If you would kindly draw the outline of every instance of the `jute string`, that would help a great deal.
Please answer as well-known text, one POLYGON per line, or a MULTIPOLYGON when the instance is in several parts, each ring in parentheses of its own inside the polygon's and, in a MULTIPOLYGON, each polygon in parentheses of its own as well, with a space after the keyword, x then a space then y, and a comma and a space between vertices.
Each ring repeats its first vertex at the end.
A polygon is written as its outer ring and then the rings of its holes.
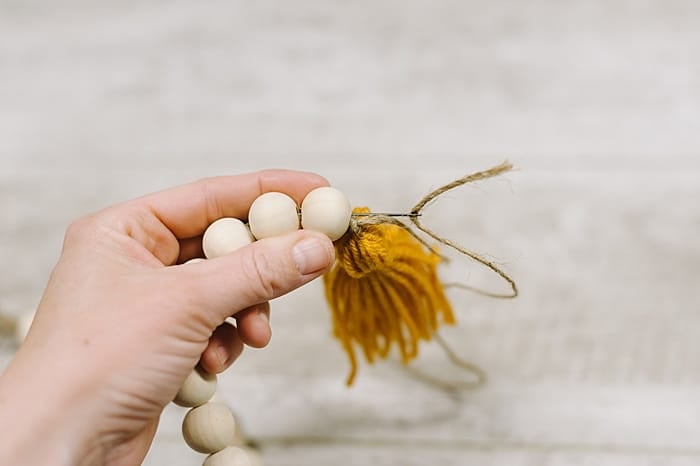
POLYGON ((508 162, 504 162, 499 165, 486 170, 471 174, 451 182, 427 194, 407 213, 388 214, 382 213, 367 213, 353 214, 350 227, 355 233, 359 232, 364 225, 371 225, 389 223, 397 225, 409 230, 415 238, 427 248, 440 255, 441 259, 448 260, 445 256, 441 255, 421 237, 412 230, 397 218, 407 218, 416 228, 441 244, 449 247, 481 264, 494 272, 507 282, 511 290, 508 294, 488 291, 463 283, 454 282, 442 284, 447 288, 458 288, 475 292, 490 297, 505 299, 511 299, 517 297, 519 292, 515 281, 497 265, 475 252, 468 250, 455 242, 439 235, 422 223, 421 218, 424 209, 433 201, 449 191, 467 184, 492 178, 509 171, 514 167, 508 162))
POLYGON ((351 363, 351 372, 347 382, 351 384, 357 368, 352 341, 364 351, 367 361, 372 363, 375 355, 385 358, 393 341, 397 344, 405 365, 418 354, 418 340, 435 339, 451 362, 461 369, 472 374, 471 380, 460 382, 445 381, 412 369, 412 373, 420 379, 442 389, 474 388, 486 382, 486 374, 481 368, 459 357, 437 331, 438 321, 436 316, 442 314, 444 324, 454 324, 451 308, 442 295, 442 289, 446 287, 462 288, 495 298, 515 298, 519 293, 513 279, 492 262, 433 231, 422 223, 421 218, 424 209, 434 200, 449 191, 469 183, 485 180, 509 171, 513 166, 506 162, 490 169, 471 174, 449 183, 427 194, 407 213, 374 213, 365 208, 354 210, 349 233, 335 245, 341 264, 324 277, 326 293, 334 319, 334 333, 341 341, 351 363), (428 278, 437 263, 428 258, 431 254, 437 261, 448 260, 423 238, 417 231, 486 267, 506 281, 512 290, 507 293, 485 291, 463 283, 425 285, 436 278, 428 278), (427 257, 404 240, 393 239, 391 227, 405 231, 427 250, 427 257), (410 223, 403 222, 398 218, 407 218, 410 223))
POLYGON ((517 297, 518 293, 518 289, 514 280, 501 269, 492 262, 472 251, 466 249, 460 245, 446 238, 440 236, 422 224, 420 219, 423 209, 433 200, 451 190, 470 183, 494 177, 506 172, 512 169, 512 164, 505 162, 487 170, 468 175, 443 186, 428 194, 417 204, 413 208, 408 216, 409 220, 420 230, 440 243, 449 247, 485 266, 496 273, 508 283, 511 288, 511 293, 500 293, 485 291, 465 284, 455 283, 447 284, 444 286, 457 287, 473 291, 491 297, 508 299, 517 297))
MULTIPOLYGON (((506 273, 492 262, 452 241, 439 235, 421 223, 421 214, 425 207, 432 201, 449 191, 467 184, 491 178, 509 171, 513 168, 511 163, 504 162, 499 165, 489 169, 471 174, 447 184, 429 193, 414 206, 407 217, 415 227, 440 243, 449 247, 485 266, 497 274, 509 284, 511 289, 511 293, 500 293, 483 290, 470 285, 456 282, 442 284, 446 288, 459 288, 472 291, 487 296, 502 299, 511 299, 517 297, 518 289, 514 280, 506 273)), ((474 375, 474 381, 456 382, 445 381, 423 374, 419 376, 426 381, 445 390, 466 389, 475 388, 486 382, 487 378, 486 372, 477 365, 460 358, 443 337, 437 331, 434 337, 452 363, 458 367, 474 375)))

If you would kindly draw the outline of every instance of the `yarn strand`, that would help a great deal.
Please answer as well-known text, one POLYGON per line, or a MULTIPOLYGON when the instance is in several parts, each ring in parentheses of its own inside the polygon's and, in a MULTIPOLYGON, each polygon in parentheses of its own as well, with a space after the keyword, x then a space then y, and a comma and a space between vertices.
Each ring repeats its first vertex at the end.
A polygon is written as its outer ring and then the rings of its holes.
MULTIPOLYGON (((512 293, 505 294, 482 291, 466 285, 451 284, 490 296, 513 299, 519 293, 514 281, 496 265, 486 259, 439 235, 421 223, 422 211, 430 202, 450 190, 469 183, 490 178, 510 170, 512 166, 506 162, 491 169, 465 176, 431 192, 418 202, 409 213, 373 213, 366 207, 353 209, 349 230, 335 243, 336 261, 330 271, 324 275, 324 291, 332 313, 333 333, 348 356, 350 371, 345 382, 350 386, 356 377, 358 366, 356 349, 370 365, 378 358, 387 358, 393 347, 397 349, 402 363, 407 364, 418 356, 420 342, 436 339, 452 363, 474 375, 474 381, 464 386, 480 385, 485 379, 485 373, 478 367, 461 359, 437 333, 440 325, 454 325, 456 320, 437 273, 437 266, 448 259, 412 228, 478 262, 496 273, 511 285, 512 293), (400 221, 399 217, 407 218, 411 223, 400 221)), ((444 386, 443 382, 433 380, 435 385, 444 386)))
MULTIPOLYGON (((440 323, 450 324, 455 322, 451 307, 439 282, 436 271, 440 258, 433 250, 424 248, 405 224, 394 222, 377 223, 371 216, 370 222, 352 226, 344 237, 336 242, 336 263, 324 277, 325 292, 333 317, 333 332, 347 354, 351 367, 346 383, 351 386, 357 371, 357 361, 355 350, 357 345, 368 363, 373 363, 377 357, 386 358, 394 345, 398 349, 402 362, 407 363, 418 355, 418 340, 430 340, 440 323)), ((356 213, 368 213, 368 208, 356 208, 356 213)))

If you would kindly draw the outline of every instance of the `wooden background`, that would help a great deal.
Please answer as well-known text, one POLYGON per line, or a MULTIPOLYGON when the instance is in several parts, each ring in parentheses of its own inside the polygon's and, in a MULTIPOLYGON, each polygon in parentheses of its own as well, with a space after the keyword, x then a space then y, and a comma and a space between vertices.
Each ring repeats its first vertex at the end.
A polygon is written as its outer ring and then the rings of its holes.
MULTIPOLYGON (((523 294, 517 301, 500 301, 450 290, 460 324, 444 334, 460 353, 488 370, 490 383, 476 391, 445 392, 412 377, 393 360, 361 371, 355 388, 345 389, 346 360, 329 333, 329 319, 318 282, 273 303, 274 339, 267 351, 250 351, 222 379, 221 396, 234 408, 249 434, 261 444, 268 465, 642 465, 690 466, 700 463, 700 133, 700 3, 690 0, 498 1, 452 0, 268 1, 0 0, 0 308, 15 314, 34 307, 59 252, 64 228, 72 219, 106 205, 203 176, 281 167, 321 172, 359 204, 383 210, 406 210, 429 190, 467 173, 510 159, 518 170, 500 179, 465 188, 436 203, 426 219, 436 230, 496 260, 517 279, 523 294)), ((179 438, 182 409, 168 408, 146 465, 191 466, 202 462, 179 438)), ((417 367, 453 380, 461 378, 436 347, 427 346, 417 367)), ((498 287, 498 283, 474 265, 457 260, 443 276, 498 287)), ((2 345, 3 366, 11 356, 11 345, 2 345)))

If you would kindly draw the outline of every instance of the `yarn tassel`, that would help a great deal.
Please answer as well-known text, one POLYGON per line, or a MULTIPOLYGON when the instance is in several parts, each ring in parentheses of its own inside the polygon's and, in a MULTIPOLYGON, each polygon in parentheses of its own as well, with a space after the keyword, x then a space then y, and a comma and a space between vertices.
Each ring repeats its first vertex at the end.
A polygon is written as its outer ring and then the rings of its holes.
MULTIPOLYGON (((476 382, 459 385, 466 387, 476 386, 485 380, 485 373, 477 366, 460 359, 438 333, 438 326, 455 324, 454 314, 437 274, 437 267, 443 258, 437 251, 414 233, 407 224, 398 221, 395 217, 407 217, 415 228, 429 237, 490 269, 507 282, 511 289, 508 293, 485 291, 463 284, 452 284, 484 295, 501 298, 515 298, 519 291, 512 278, 492 262, 437 234, 422 224, 420 217, 424 208, 434 200, 445 193, 468 183, 484 180, 506 172, 512 168, 511 163, 505 162, 490 169, 468 175, 443 186, 428 194, 406 214, 371 214, 368 208, 355 208, 348 233, 336 242, 336 263, 324 277, 325 294, 332 314, 333 334, 340 342, 349 359, 351 367, 346 383, 351 386, 356 375, 358 364, 356 353, 357 346, 371 365, 377 358, 386 358, 393 347, 398 347, 403 364, 407 364, 418 355, 419 342, 436 339, 454 364, 473 374, 476 382)), ((448 386, 438 380, 436 384, 448 386)))
MULTIPOLYGON (((325 293, 332 312, 333 334, 341 343, 350 360, 351 368, 346 382, 349 386, 353 383, 357 370, 355 347, 359 346, 368 362, 373 363, 377 357, 386 358, 394 344, 399 348, 402 362, 406 364, 418 355, 419 340, 431 341, 440 324, 455 324, 455 318, 437 274, 437 266, 442 259, 435 250, 429 250, 400 222, 389 222, 385 219, 381 222, 356 222, 345 236, 336 242, 337 261, 334 266, 324 277, 325 293)), ((370 213, 368 208, 355 208, 354 214, 370 213)))

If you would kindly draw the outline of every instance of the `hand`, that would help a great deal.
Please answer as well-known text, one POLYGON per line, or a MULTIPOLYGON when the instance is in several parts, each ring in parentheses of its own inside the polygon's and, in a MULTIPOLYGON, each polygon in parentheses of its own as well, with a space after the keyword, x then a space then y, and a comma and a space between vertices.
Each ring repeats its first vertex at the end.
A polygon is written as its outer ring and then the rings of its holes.
POLYGON ((270 338, 268 301, 301 286, 322 274, 333 263, 333 245, 324 235, 302 230, 288 235, 258 241, 227 256, 194 264, 175 265, 201 255, 201 236, 208 225, 220 217, 245 218, 252 201, 265 191, 283 191, 300 202, 309 191, 328 182, 314 174, 286 171, 267 171, 254 174, 208 179, 134 200, 102 211, 73 223, 66 233, 63 250, 43 296, 34 323, 23 346, 0 379, 0 464, 101 464, 133 466, 142 462, 153 438, 161 413, 198 360, 208 372, 221 373, 240 354, 244 343, 258 347, 266 345, 270 338), (224 322, 231 315, 237 319, 237 328, 224 322))

